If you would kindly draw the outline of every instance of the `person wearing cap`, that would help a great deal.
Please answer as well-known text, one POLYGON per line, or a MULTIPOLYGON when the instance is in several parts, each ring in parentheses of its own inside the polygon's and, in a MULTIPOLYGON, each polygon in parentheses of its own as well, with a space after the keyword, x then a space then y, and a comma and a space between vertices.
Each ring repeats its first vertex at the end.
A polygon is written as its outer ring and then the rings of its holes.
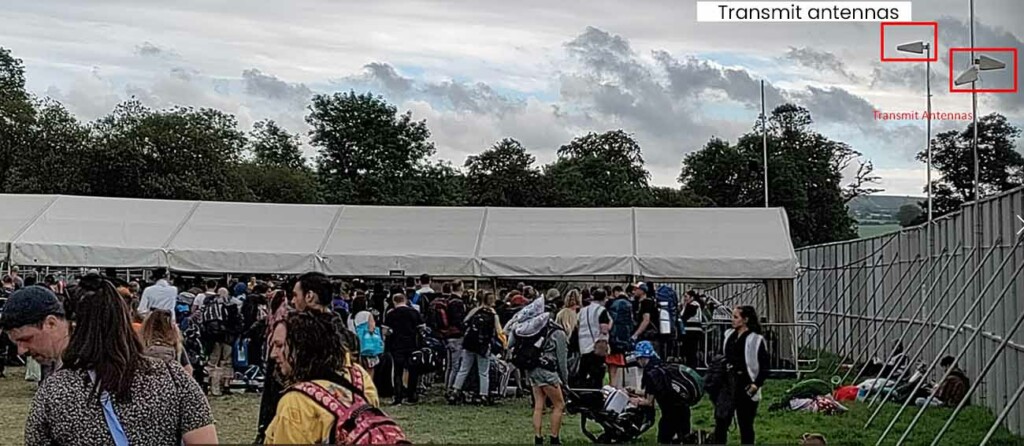
MULTIPOLYGON (((5 304, 0 322, 0 327, 17 347, 18 354, 27 354, 41 364, 59 364, 61 358, 68 345, 70 329, 70 325, 65 316, 64 308, 55 295, 50 289, 40 286, 32 286, 15 291, 5 304)), ((43 376, 40 382, 47 377, 43 376)))
POLYGON ((632 394, 631 403, 637 406, 653 406, 656 402, 661 411, 661 415, 658 425, 657 444, 682 444, 689 435, 691 430, 691 408, 680 400, 677 393, 670 388, 670 383, 666 382, 666 373, 663 368, 669 366, 662 361, 656 352, 653 344, 648 341, 642 341, 637 344, 633 353, 637 361, 643 369, 642 386, 642 393, 630 388, 632 394))
POLYGON ((658 333, 659 310, 656 301, 649 297, 649 286, 643 282, 639 282, 634 286, 633 293, 638 310, 636 320, 636 328, 632 336, 634 342, 642 340, 651 341, 653 345, 657 341, 658 333))

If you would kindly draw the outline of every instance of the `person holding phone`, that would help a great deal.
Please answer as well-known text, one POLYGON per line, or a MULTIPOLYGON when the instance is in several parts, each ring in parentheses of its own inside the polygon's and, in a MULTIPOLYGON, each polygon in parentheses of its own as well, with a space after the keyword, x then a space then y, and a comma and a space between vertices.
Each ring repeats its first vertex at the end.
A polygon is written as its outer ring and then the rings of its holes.
POLYGON ((723 352, 726 358, 726 364, 732 389, 732 409, 727 411, 727 416, 716 416, 715 439, 716 444, 726 444, 729 428, 735 415, 738 424, 741 438, 741 444, 754 444, 755 440, 754 422, 761 397, 761 389, 769 373, 770 359, 757 314, 753 306, 736 306, 732 313, 732 329, 726 331, 723 352))

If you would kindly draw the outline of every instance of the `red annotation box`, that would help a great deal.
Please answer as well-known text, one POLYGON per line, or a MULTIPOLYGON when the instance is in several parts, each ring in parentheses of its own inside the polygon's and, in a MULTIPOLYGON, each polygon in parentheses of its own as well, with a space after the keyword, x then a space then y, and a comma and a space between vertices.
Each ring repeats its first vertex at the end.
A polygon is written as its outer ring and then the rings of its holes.
POLYGON ((1014 47, 982 48, 960 48, 949 48, 949 87, 951 93, 1019 93, 1018 49, 1014 47), (976 53, 980 52, 991 53, 1009 53, 1012 55, 1011 59, 1007 64, 1007 69, 1013 68, 1013 87, 1009 88, 971 89, 972 88, 960 89, 955 88, 953 67, 954 54, 958 52, 970 52, 972 51, 976 53))
POLYGON ((881 33, 880 56, 882 62, 934 62, 938 61, 938 22, 882 22, 880 26, 881 33), (893 27, 898 26, 904 26, 931 27, 933 36, 931 47, 932 53, 931 57, 886 57, 885 31, 887 26, 893 27))

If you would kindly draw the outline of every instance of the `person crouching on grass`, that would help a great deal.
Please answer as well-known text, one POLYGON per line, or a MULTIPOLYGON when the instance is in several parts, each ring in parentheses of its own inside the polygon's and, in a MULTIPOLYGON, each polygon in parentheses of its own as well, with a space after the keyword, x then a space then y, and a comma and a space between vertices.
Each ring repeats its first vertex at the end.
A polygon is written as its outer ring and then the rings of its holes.
POLYGON ((637 406, 653 406, 656 401, 661 411, 661 417, 659 421, 657 438, 658 444, 680 444, 690 434, 691 426, 691 410, 689 406, 679 399, 677 392, 673 392, 664 378, 668 374, 660 369, 665 366, 655 351, 653 344, 648 341, 641 341, 636 346, 634 354, 638 362, 643 369, 642 385, 643 395, 633 395, 630 402, 637 406))
POLYGON ((276 413, 266 431, 265 444, 315 444, 334 443, 337 419, 334 413, 305 392, 298 389, 301 384, 311 383, 327 395, 325 404, 336 402, 346 408, 360 403, 357 398, 372 407, 379 407, 379 402, 375 386, 369 373, 362 367, 347 360, 347 351, 340 336, 336 335, 332 313, 315 311, 311 312, 290 313, 286 318, 276 321, 270 343, 270 355, 277 368, 278 375, 287 386, 278 403, 276 413))

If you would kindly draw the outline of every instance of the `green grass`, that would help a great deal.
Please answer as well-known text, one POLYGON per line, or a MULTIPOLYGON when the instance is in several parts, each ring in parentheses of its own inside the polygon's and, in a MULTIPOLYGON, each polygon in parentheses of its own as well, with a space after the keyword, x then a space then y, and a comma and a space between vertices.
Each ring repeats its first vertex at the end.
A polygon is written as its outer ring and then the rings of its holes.
MULTIPOLYGON (((415 443, 529 443, 532 439, 529 398, 511 399, 493 407, 446 406, 438 395, 433 395, 420 405, 388 408, 388 412, 398 421, 415 443)), ((765 386, 765 400, 760 407, 756 425, 759 443, 795 445, 802 434, 812 432, 824 434, 831 445, 844 444, 850 445, 873 444, 899 406, 888 404, 870 428, 862 429, 873 409, 865 404, 850 403, 850 412, 835 417, 796 412, 768 412, 768 406, 777 400, 795 380, 772 380, 765 386)), ((258 394, 245 394, 213 399, 212 403, 221 443, 250 443, 254 437, 259 401, 258 394)), ((0 379, 0 395, 4 395, 0 419, 0 445, 23 444, 23 427, 35 385, 22 380, 23 369, 10 369, 6 379, 0 379)), ((962 413, 944 438, 943 445, 977 445, 995 418, 986 409, 972 406, 962 413)), ((911 437, 909 444, 927 445, 950 413, 949 409, 931 409, 927 412, 911 437)), ((713 430, 712 406, 705 400, 694 409, 692 424, 695 429, 713 430)), ((579 430, 579 417, 572 416, 565 419, 562 431, 563 440, 567 443, 583 444, 588 442, 579 430)), ((1024 445, 1024 440, 1002 429, 990 445, 1024 445)), ((915 414, 917 409, 908 409, 886 443, 892 444, 915 414)), ((654 444, 656 433, 654 428, 641 439, 641 443, 654 444)), ((734 428, 730 435, 731 444, 738 444, 738 435, 734 428)))
POLYGON ((897 224, 893 224, 889 225, 858 225, 858 234, 860 238, 867 238, 899 231, 902 227, 897 224))

